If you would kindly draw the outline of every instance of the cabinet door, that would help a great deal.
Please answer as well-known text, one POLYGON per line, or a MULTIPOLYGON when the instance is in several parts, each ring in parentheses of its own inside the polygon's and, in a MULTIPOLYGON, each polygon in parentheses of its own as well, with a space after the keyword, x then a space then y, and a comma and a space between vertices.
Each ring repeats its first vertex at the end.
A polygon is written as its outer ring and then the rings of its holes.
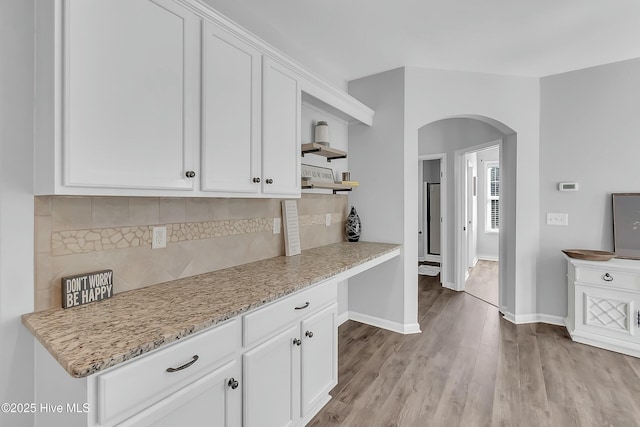
POLYGON ((262 192, 268 194, 291 195, 300 195, 300 137, 301 97, 297 76, 291 71, 272 60, 264 57, 263 75, 262 162, 262 192))
POLYGON ((200 18, 169 0, 67 0, 65 4, 63 73, 62 182, 67 186, 149 189, 193 189, 194 183, 184 174, 194 168, 194 157, 199 141, 199 72, 200 18))
POLYGON ((300 347, 294 343, 294 339, 299 339, 299 326, 290 328, 262 344, 249 351, 243 355, 243 369, 245 384, 243 398, 245 427, 279 427, 292 426, 297 415, 297 408, 294 413, 293 403, 299 396, 299 389, 300 347))
POLYGON ((260 178, 260 155, 261 133, 260 123, 261 93, 261 55, 259 51, 213 24, 205 22, 203 30, 203 59, 202 70, 203 74, 202 125, 202 190, 255 193, 260 191, 260 182, 254 182, 254 178, 260 178))
POLYGON ((632 293, 610 289, 586 286, 575 284, 576 294, 576 330, 582 330, 596 334, 610 336, 629 341, 638 340, 638 336, 636 323, 637 315, 636 306, 638 297, 632 293))
POLYGON ((325 399, 330 391, 337 383, 337 305, 334 304, 302 321, 301 372, 301 417, 305 416, 325 399))
POLYGON ((239 379, 239 367, 237 361, 232 361, 187 386, 121 424, 121 426, 144 426, 165 427, 184 426, 241 427, 241 385, 239 379), (238 381, 238 386, 233 389, 234 381, 238 381))

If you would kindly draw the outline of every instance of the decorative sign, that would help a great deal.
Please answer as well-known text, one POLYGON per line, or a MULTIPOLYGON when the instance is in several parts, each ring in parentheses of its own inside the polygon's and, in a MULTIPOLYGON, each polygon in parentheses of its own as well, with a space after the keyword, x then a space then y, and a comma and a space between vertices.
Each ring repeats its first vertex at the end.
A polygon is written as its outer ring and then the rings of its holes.
POLYGON ((113 295, 113 270, 104 270, 102 271, 94 272, 65 277, 61 278, 62 298, 62 304, 65 309, 109 298, 113 295))
POLYGON ((301 164, 301 177, 303 178, 307 177, 311 179, 311 181, 315 182, 334 183, 334 177, 333 170, 329 168, 314 166, 305 164, 301 164))
POLYGON ((298 218, 297 203, 295 200, 282 200, 282 208, 284 228, 285 248, 285 255, 288 256, 297 255, 301 253, 298 218))

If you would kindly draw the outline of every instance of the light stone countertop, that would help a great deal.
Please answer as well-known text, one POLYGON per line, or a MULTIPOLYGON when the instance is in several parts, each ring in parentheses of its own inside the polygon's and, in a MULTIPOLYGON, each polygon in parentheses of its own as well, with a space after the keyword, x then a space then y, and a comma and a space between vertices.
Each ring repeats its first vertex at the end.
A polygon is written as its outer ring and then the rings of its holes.
POLYGON ((303 251, 301 255, 289 257, 281 256, 117 294, 109 299, 69 309, 58 308, 22 315, 22 322, 72 377, 84 377, 131 359, 304 288, 400 248, 397 244, 362 242, 355 243, 342 242, 303 251))

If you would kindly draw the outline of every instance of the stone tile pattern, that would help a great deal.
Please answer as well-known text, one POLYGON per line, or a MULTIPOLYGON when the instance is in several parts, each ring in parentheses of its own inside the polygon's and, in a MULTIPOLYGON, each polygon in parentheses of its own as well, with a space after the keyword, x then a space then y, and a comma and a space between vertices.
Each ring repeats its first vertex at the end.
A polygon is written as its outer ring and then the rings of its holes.
MULTIPOLYGON (((114 269, 114 292, 116 293, 268 258, 284 255, 283 234, 272 235, 273 219, 281 216, 281 199, 171 198, 127 197, 90 197, 38 196, 35 200, 35 310, 41 310, 61 306, 60 277, 105 269, 114 269), (167 226, 168 244, 166 249, 151 250, 151 228, 158 225, 167 226)), ((344 223, 348 208, 346 195, 305 194, 298 201, 299 218, 302 248, 307 249, 344 241, 344 223), (328 212, 332 216, 331 226, 325 227, 325 216, 328 212)))
MULTIPOLYGON (((140 226, 83 230, 68 230, 53 232, 51 237, 52 241, 52 255, 54 256, 114 249, 122 249, 141 246, 151 246, 152 225, 140 226)), ((167 230, 167 243, 173 243, 191 240, 206 239, 241 234, 271 231, 273 226, 273 218, 256 218, 240 220, 223 220, 203 222, 174 224, 159 224, 155 226, 165 226, 167 230)))
POLYGON ((65 310, 58 308, 23 315, 22 322, 63 367, 74 377, 85 377, 175 341, 309 286, 378 257, 398 250, 400 246, 393 244, 362 242, 355 243, 339 242, 330 245, 304 250, 301 255, 290 257, 281 256, 121 293, 109 299, 65 310))

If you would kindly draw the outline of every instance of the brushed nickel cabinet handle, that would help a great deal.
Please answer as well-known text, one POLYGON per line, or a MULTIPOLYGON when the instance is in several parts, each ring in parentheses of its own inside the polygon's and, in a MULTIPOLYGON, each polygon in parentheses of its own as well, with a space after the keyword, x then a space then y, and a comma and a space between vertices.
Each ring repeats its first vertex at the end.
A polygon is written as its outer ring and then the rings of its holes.
POLYGON ((170 367, 166 369, 167 372, 171 373, 179 371, 187 368, 191 366, 199 359, 199 355, 194 355, 191 361, 188 362, 176 368, 170 367))
POLYGON ((603 275, 603 280, 607 282, 610 282, 614 280, 613 276, 608 273, 605 273, 604 277, 603 275))
POLYGON ((197 174, 193 171, 187 171, 185 174, 187 178, 194 178, 196 175, 197 174))
POLYGON ((229 387, 234 390, 238 388, 239 384, 239 382, 233 377, 229 379, 228 384, 229 387))
POLYGON ((306 331, 305 336, 309 337, 307 338, 312 338, 314 334, 313 333, 312 331, 306 331))
POLYGON ((299 346, 301 346, 302 343, 300 339, 296 338, 293 339, 293 344, 299 346))

